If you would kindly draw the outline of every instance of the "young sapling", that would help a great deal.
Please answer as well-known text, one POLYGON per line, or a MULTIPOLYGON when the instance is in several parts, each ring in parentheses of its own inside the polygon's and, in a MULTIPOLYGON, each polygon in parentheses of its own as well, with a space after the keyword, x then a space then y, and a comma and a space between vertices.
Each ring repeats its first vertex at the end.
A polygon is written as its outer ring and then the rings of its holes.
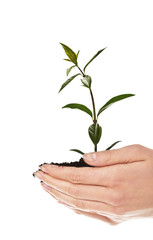
MULTIPOLYGON (((88 133, 91 140, 94 146, 94 151, 97 152, 97 146, 102 136, 102 127, 98 124, 99 117, 103 111, 104 111, 113 104, 117 102, 130 97, 135 96, 135 94, 123 94, 116 96, 112 98, 108 101, 96 112, 96 109, 94 97, 92 89, 92 80, 91 76, 86 74, 86 69, 90 63, 102 53, 106 48, 106 47, 98 51, 87 63, 84 67, 85 68, 81 69, 78 63, 78 57, 80 50, 76 53, 69 47, 66 45, 62 43, 60 43, 64 50, 67 56, 67 58, 63 60, 70 62, 73 65, 69 67, 66 71, 67 76, 69 75, 72 70, 72 69, 77 68, 79 72, 77 74, 73 75, 64 82, 61 87, 59 91, 60 92, 71 82, 76 78, 80 76, 81 76, 81 78, 82 86, 88 89, 91 98, 92 106, 92 110, 90 109, 86 106, 82 104, 78 103, 71 103, 64 106, 61 108, 68 108, 81 110, 90 116, 92 123, 89 127, 88 129, 88 133)), ((83 161, 82 157, 79 162, 63 163, 50 163, 53 164, 67 166, 77 166, 75 167, 89 166, 83 161)), ((70 151, 74 151, 84 156, 84 152, 78 149, 74 148, 75 149, 70 149, 70 151)), ((121 141, 117 141, 112 144, 105 150, 109 150, 113 147, 118 143, 121 141)))

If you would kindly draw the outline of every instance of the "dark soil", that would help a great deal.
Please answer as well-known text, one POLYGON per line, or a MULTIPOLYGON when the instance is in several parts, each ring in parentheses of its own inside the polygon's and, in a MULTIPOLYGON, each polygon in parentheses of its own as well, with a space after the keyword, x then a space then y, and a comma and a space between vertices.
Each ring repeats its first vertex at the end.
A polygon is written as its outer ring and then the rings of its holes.
POLYGON ((83 158, 79 158, 81 159, 78 161, 72 162, 68 163, 70 162, 57 163, 51 162, 50 164, 61 166, 74 167, 94 167, 92 166, 91 166, 84 162, 83 158))

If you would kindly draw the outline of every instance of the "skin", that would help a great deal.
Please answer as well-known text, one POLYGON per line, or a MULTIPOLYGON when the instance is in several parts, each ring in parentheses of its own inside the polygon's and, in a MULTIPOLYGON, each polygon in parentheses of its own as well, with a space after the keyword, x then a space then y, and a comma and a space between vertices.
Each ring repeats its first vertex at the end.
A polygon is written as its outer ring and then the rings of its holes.
POLYGON ((135 218, 149 217, 153 217, 153 150, 137 144, 135 145, 131 145, 115 150, 103 151, 88 153, 83 156, 85 162, 95 167, 92 168, 88 167, 83 168, 67 167, 47 164, 43 164, 40 168, 34 175, 43 181, 41 184, 44 190, 54 197, 58 202, 63 204, 77 213, 82 214, 86 216, 95 218, 99 220, 104 221, 113 225, 135 218))

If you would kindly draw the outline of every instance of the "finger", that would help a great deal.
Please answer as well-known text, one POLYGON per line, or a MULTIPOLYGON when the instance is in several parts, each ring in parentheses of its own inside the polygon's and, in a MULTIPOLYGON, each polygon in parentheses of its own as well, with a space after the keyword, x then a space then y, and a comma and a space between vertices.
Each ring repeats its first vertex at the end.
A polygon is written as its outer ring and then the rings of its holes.
POLYGON ((99 168, 98 167, 94 168, 88 167, 81 168, 71 167, 67 167, 52 165, 48 164, 44 164, 40 167, 42 171, 46 173, 52 177, 63 180, 69 182, 79 184, 81 184, 107 186, 112 186, 112 185, 114 182, 114 174, 116 174, 116 171, 115 166, 99 168))
MULTIPOLYGON (((106 187, 89 185, 74 184, 69 182, 58 179, 52 177, 47 174, 40 171, 41 177, 42 175, 41 179, 49 186, 57 190, 70 196, 78 199, 96 201, 103 202, 111 205, 115 205, 116 192, 114 189, 106 187)), ((36 177, 38 173, 39 175, 39 170, 36 174, 36 177)))
POLYGON ((112 225, 117 225, 118 223, 114 221, 113 221, 110 219, 104 216, 98 214, 85 212, 80 210, 74 210, 75 213, 83 215, 89 217, 102 221, 108 223, 112 225))
POLYGON ((49 186, 45 184, 41 181, 41 185, 45 191, 49 193, 52 197, 58 201, 58 203, 59 203, 65 206, 70 209, 72 209, 75 213, 85 215, 85 216, 97 219, 103 221, 112 225, 116 225, 118 223, 104 216, 98 214, 86 212, 76 209, 62 201, 57 199, 52 193, 51 195, 50 188, 49 186))
MULTIPOLYGON (((115 215, 116 207, 99 202, 84 200, 77 199, 69 196, 55 189, 48 186, 47 187, 47 191, 51 193, 55 198, 71 206, 76 209, 88 212, 90 212, 102 214, 108 214, 113 217, 115 215)), ((46 188, 46 184, 44 183, 42 183, 43 187, 46 188)))
POLYGON ((93 166, 97 166, 101 167, 106 166, 123 163, 128 163, 133 162, 142 161, 146 159, 146 148, 140 145, 136 144, 137 145, 131 145, 118 149, 105 151, 93 152, 84 154, 83 157, 84 161, 88 164, 93 166))
POLYGON ((42 181, 40 182, 43 189, 47 192, 59 203, 64 205, 69 208, 74 209, 73 207, 69 205, 64 202, 63 202, 53 195, 50 190, 50 187, 47 185, 42 181))
POLYGON ((39 182, 41 183, 41 185, 45 191, 49 193, 55 200, 59 200, 50 192, 50 187, 47 185, 42 182, 44 181, 39 182))

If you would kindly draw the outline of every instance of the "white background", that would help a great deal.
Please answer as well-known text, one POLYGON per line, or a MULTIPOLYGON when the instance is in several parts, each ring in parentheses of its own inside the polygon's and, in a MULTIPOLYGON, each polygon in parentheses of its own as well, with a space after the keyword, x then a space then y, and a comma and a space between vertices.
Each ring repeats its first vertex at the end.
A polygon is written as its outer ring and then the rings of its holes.
POLYGON ((58 91, 61 85, 66 79, 65 71, 71 64, 62 60, 66 55, 58 42, 65 43, 76 52, 80 50, 79 60, 81 68, 99 50, 107 46, 106 50, 87 68, 87 73, 93 77, 93 89, 97 110, 113 96, 125 93, 135 93, 136 96, 113 105, 99 117, 99 122, 103 128, 103 137, 97 150, 103 150, 116 140, 123 140, 116 148, 136 143, 152 148, 153 139, 152 88, 153 73, 152 69, 153 49, 153 39, 152 30, 153 16, 152 1, 131 0, 83 1, 58 0, 54 1, 40 0, 13 1, 1 0, 0 5, 0 159, 1 167, 0 178, 1 182, 0 197, 1 239, 6 240, 14 239, 18 240, 37 239, 74 239, 125 239, 153 239, 152 219, 140 219, 126 222, 114 227, 110 226, 103 222, 75 214, 70 210, 59 204, 41 188, 38 179, 32 178, 32 173, 38 169, 38 165, 43 162, 79 161, 80 155, 69 151, 70 148, 78 148, 85 152, 93 151, 93 147, 88 136, 87 130, 92 121, 87 115, 76 110, 60 109, 64 105, 71 102, 76 102, 84 104, 91 108, 91 100, 87 89, 81 87, 80 78, 76 79, 58 95, 58 91))

